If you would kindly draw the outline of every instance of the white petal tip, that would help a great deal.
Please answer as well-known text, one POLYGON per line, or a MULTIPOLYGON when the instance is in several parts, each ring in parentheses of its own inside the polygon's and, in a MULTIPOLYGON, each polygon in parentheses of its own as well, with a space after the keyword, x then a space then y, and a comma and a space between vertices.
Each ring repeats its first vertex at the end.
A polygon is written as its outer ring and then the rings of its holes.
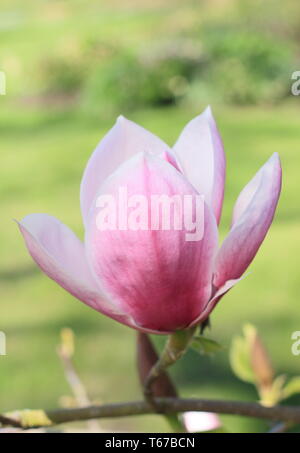
POLYGON ((117 119, 116 123, 121 124, 126 121, 126 119, 123 115, 119 115, 117 119))
POLYGON ((280 165, 281 163, 280 157, 278 153, 278 152, 275 152, 271 157, 271 159, 279 163, 280 165))
POLYGON ((204 111, 204 113, 208 114, 206 115, 212 116, 212 109, 210 104, 209 104, 204 111))
POLYGON ((265 168, 274 169, 278 170, 279 173, 281 173, 281 162, 279 154, 276 152, 274 153, 273 153, 267 161, 264 167, 265 168))

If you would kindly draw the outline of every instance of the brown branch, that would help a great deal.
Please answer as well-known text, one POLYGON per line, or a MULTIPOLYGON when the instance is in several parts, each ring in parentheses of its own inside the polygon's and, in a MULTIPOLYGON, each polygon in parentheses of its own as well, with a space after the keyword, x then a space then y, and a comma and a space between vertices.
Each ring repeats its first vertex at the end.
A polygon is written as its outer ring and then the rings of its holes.
MULTIPOLYGON (((284 422, 288 421, 296 424, 300 424, 300 406, 281 406, 265 407, 257 403, 232 401, 214 400, 167 398, 155 398, 155 404, 161 414, 168 414, 185 412, 190 411, 206 411, 221 414, 226 414, 252 417, 284 422)), ((29 428, 54 425, 68 422, 79 421, 101 418, 111 418, 142 415, 155 413, 155 410, 146 401, 138 401, 136 402, 131 402, 92 406, 82 408, 60 409, 45 411, 30 411, 30 410, 15 412, 13 417, 14 423, 19 423, 24 428, 29 428)))
MULTIPOLYGON (((148 334, 137 332, 137 367, 141 385, 143 389, 149 375, 154 365, 158 362, 159 358, 155 348, 148 334)), ((177 398, 178 396, 176 388, 172 380, 166 370, 163 370, 154 382, 151 388, 153 399, 163 397, 177 398)), ((173 432, 186 432, 186 427, 179 414, 175 413, 171 414, 166 414, 165 417, 173 432)), ((153 403, 153 400, 147 401, 150 403, 157 413, 159 412, 153 403)))
POLYGON ((20 428, 21 426, 20 422, 10 417, 3 415, 0 414, 0 423, 1 425, 5 425, 9 426, 16 427, 20 428))
POLYGON ((182 357, 186 352, 195 332, 195 328, 193 327, 186 330, 178 331, 170 335, 167 340, 163 350, 160 356, 156 362, 151 368, 147 377, 144 382, 144 395, 145 399, 152 407, 156 409, 156 412, 160 412, 159 408, 156 404, 156 400, 154 391, 154 385, 157 380, 166 370, 166 369, 172 365, 182 357))
MULTIPOLYGON (((158 362, 159 358, 155 348, 148 334, 137 332, 137 365, 138 373, 140 381, 142 388, 143 388, 150 372, 153 366, 158 362)), ((166 370, 164 369, 160 375, 153 384, 152 392, 154 397, 178 397, 177 392, 175 386, 166 370)))

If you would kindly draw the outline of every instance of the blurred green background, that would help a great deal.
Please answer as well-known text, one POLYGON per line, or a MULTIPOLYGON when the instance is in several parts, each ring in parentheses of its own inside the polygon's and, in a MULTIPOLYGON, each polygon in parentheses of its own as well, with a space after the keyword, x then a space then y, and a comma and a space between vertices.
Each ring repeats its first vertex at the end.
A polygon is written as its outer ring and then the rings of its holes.
MULTIPOLYGON (((270 352, 278 372, 294 375, 300 371, 300 358, 291 354, 291 333, 300 329, 299 287, 300 217, 296 195, 299 191, 300 98, 290 95, 292 72, 299 69, 300 5, 296 0, 235 1, 231 0, 190 1, 152 0, 68 1, 0 0, 0 70, 5 71, 7 79, 7 95, 0 97, 0 186, 1 212, 0 235, 0 329, 7 334, 7 355, 0 357, 0 412, 22 407, 55 407, 62 402, 62 396, 70 394, 56 351, 61 327, 70 326, 76 334, 76 365, 93 401, 110 402, 141 398, 135 370, 135 332, 95 312, 77 301, 42 274, 33 263, 12 220, 33 212, 46 212, 56 216, 82 236, 83 232, 79 207, 79 185, 83 169, 92 150, 121 112, 173 144, 185 123, 211 103, 224 141, 228 163, 226 193, 221 229, 222 237, 228 230, 233 203, 242 188, 271 154, 277 150, 282 159, 284 176, 282 195, 274 224, 251 268, 252 273, 224 298, 213 315, 211 336, 226 347, 212 359, 203 358, 191 352, 171 371, 184 396, 256 400, 256 395, 252 387, 234 378, 228 362, 228 349, 233 335, 240 333, 243 322, 251 322, 257 326, 270 352)), ((101 421, 102 430, 152 431, 169 429, 162 418, 155 416, 101 421)), ((223 420, 230 431, 264 431, 268 424, 251 419, 223 416, 223 420)), ((163 339, 158 337, 156 344, 160 347, 163 339)))

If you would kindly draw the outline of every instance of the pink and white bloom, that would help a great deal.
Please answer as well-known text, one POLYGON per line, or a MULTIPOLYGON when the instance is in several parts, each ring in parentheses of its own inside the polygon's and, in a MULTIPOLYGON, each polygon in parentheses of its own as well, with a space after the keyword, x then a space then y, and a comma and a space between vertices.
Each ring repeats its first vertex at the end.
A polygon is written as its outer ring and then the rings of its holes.
POLYGON ((221 422, 217 414, 209 412, 204 412, 188 411, 190 412, 185 412, 182 416, 185 427, 188 433, 206 432, 216 430, 221 427, 221 422))
POLYGON ((84 243, 80 241, 70 229, 55 218, 46 214, 32 214, 25 217, 19 224, 30 254, 42 270, 52 279, 77 298, 96 310, 126 325, 145 332, 164 334, 189 327, 205 320, 221 297, 240 279, 256 254, 272 222, 281 189, 281 168, 278 154, 272 155, 240 193, 233 210, 232 226, 222 245, 218 247, 218 224, 220 220, 224 192, 225 170, 225 157, 222 142, 210 108, 186 125, 175 145, 172 149, 157 137, 131 121, 121 117, 99 144, 89 160, 82 179, 80 197, 85 234, 84 243), (201 220, 204 226, 204 232, 201 240, 190 242, 186 241, 186 230, 128 230, 124 229, 104 230, 98 229, 96 219, 100 209, 96 202, 100 194, 116 195, 119 186, 125 187, 130 195, 142 195, 148 198, 152 195, 204 195, 205 204, 201 220))

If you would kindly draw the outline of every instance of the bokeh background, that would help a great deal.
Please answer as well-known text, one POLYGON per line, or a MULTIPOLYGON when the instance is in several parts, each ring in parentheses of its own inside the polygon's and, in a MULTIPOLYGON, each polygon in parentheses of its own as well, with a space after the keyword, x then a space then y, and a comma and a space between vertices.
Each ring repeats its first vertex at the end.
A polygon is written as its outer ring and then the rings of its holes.
MULTIPOLYGON (((238 380, 229 368, 228 353, 231 340, 246 321, 255 324, 268 348, 277 371, 291 376, 300 372, 300 358, 291 354, 291 333, 300 329, 299 274, 300 236, 299 191, 300 97, 291 96, 291 73, 299 68, 300 4, 295 0, 238 1, 234 0, 180 1, 172 0, 97 0, 34 1, 0 0, 0 69, 7 75, 7 95, 0 97, 0 194, 1 205, 0 238, 0 329, 7 334, 7 355, 0 357, 0 411, 22 408, 54 407, 65 402, 70 393, 56 351, 60 329, 68 325, 76 334, 76 365, 92 400, 106 402, 138 399, 141 395, 135 371, 135 332, 108 319, 80 303, 43 275, 30 259, 13 219, 20 219, 30 212, 46 212, 58 217, 83 237, 79 205, 79 184, 88 156, 121 112, 173 144, 185 123, 211 103, 224 141, 228 162, 226 192, 221 229, 223 237, 229 227, 232 206, 240 190, 274 151, 280 152, 284 173, 283 190, 275 221, 251 268, 252 273, 224 298, 213 314, 211 336, 226 347, 211 360, 191 352, 171 371, 184 396, 255 400, 257 396, 252 386, 238 380)), ((101 421, 101 429, 136 431, 169 430, 164 420, 156 416, 101 421)), ((266 430, 266 422, 223 416, 223 420, 230 431, 266 430)), ((157 338, 156 345, 161 346, 162 338, 157 338)))

